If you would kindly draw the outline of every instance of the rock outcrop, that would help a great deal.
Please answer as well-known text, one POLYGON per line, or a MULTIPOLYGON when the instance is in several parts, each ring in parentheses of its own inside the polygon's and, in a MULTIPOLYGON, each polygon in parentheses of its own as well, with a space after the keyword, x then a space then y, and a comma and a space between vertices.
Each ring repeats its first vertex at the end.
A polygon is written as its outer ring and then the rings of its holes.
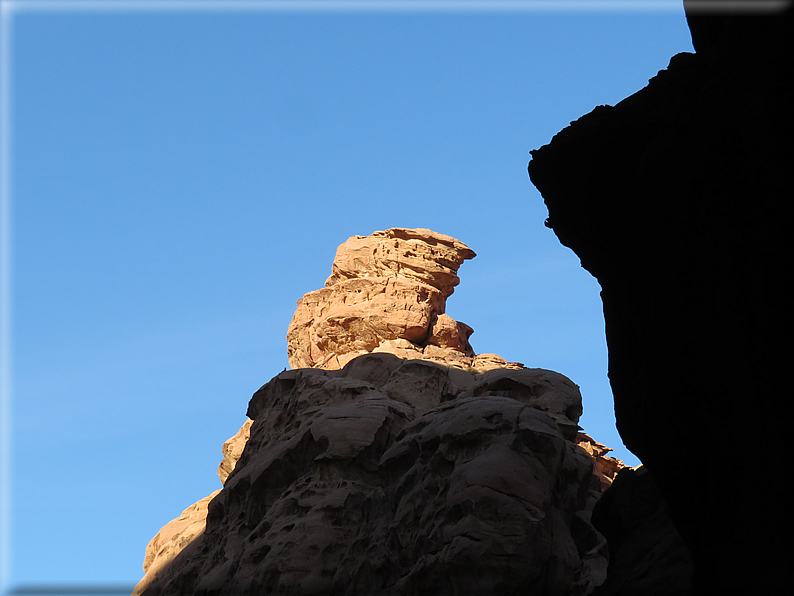
POLYGON ((224 457, 220 464, 217 472, 222 484, 225 484, 226 480, 238 461, 250 436, 250 431, 253 421, 248 418, 246 421, 234 436, 230 437, 222 446, 222 452, 224 457))
POLYGON ((581 397, 577 385, 559 373, 512 364, 490 354, 481 370, 467 340, 471 329, 449 319, 442 327, 444 302, 457 282, 456 271, 462 257, 474 254, 457 240, 424 230, 392 230, 350 240, 357 250, 339 250, 332 280, 321 300, 303 298, 290 329, 293 358, 311 358, 314 366, 281 372, 252 396, 247 413, 249 420, 223 447, 224 459, 219 469, 224 488, 196 504, 160 531, 147 550, 146 575, 134 592, 144 596, 180 594, 228 595, 261 594, 505 595, 531 593, 572 596, 591 594, 607 575, 607 544, 590 522, 593 509, 623 463, 608 456, 609 449, 580 431, 581 397), (408 310, 406 303, 428 313, 426 330, 410 341, 403 335, 410 325, 383 324, 393 310, 408 310), (383 302, 361 300, 362 293, 398 282, 413 291, 390 294, 400 308, 388 309, 383 302), (328 333, 337 321, 354 321, 369 343, 344 344, 337 338, 360 336, 328 333), (451 322, 464 330, 465 342, 451 330, 451 322), (334 293, 337 286, 354 294, 334 293), (301 311, 314 307, 312 318, 301 311), (322 343, 333 334, 336 343, 322 343))
POLYGON ((185 509, 179 517, 171 521, 162 528, 149 543, 146 548, 143 566, 145 576, 137 585, 134 593, 138 594, 145 590, 154 579, 159 577, 161 570, 165 569, 184 548, 195 541, 201 541, 204 533, 209 502, 220 493, 219 489, 185 509))
POLYGON ((766 15, 689 14, 696 54, 678 54, 645 88, 614 106, 600 106, 556 135, 548 145, 532 152, 529 174, 550 209, 548 223, 563 244, 573 249, 601 285, 609 354, 609 375, 613 391, 618 429, 624 441, 652 473, 678 531, 693 556, 695 594, 782 593, 789 589, 787 552, 772 538, 788 510, 783 469, 788 469, 784 433, 762 422, 789 391, 788 361, 784 358, 790 302, 786 289, 784 255, 788 253, 787 212, 792 193, 791 173, 792 96, 786 73, 792 72, 792 13, 788 10, 766 15), (740 441, 742 448, 726 448, 727 436, 740 441), (731 481, 741 469, 741 482, 731 481))
POLYGON ((606 455, 614 450, 607 447, 594 439, 587 434, 579 431, 576 436, 575 442, 590 455, 594 462, 594 474, 598 480, 602 492, 608 489, 613 483, 618 473, 626 467, 622 460, 606 455))
POLYGON ((222 490, 210 503, 205 532, 149 581, 142 594, 204 593, 209 594, 517 594, 530 590, 549 595, 587 594, 605 578, 607 545, 588 521, 602 484, 589 453, 576 443, 580 400, 578 388, 564 376, 540 369, 494 370, 479 375, 429 362, 376 353, 357 357, 341 370, 298 369, 280 373, 252 397, 247 414, 253 421, 249 442, 222 490))
POLYGON ((354 236, 338 247, 331 274, 322 289, 307 293, 299 302, 287 333, 289 362, 292 368, 311 368, 338 369, 357 356, 371 352, 393 353, 403 358, 426 359, 456 367, 483 370, 506 367, 521 368, 520 364, 507 362, 496 354, 475 355, 469 343, 473 329, 445 314, 446 301, 459 283, 457 272, 463 261, 477 256, 470 248, 455 238, 424 229, 393 228, 366 236, 354 236))

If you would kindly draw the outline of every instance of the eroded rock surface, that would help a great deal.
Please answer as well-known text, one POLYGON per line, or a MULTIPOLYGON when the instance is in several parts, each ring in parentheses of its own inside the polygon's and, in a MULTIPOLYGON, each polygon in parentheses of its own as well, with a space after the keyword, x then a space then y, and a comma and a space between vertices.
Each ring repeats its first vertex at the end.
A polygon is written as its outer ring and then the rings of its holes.
MULTIPOLYGON (((145 575, 137 585, 133 593, 135 595, 141 594, 159 576, 161 571, 183 550, 193 542, 200 543, 203 539, 209 502, 220 493, 219 489, 185 509, 179 517, 166 524, 147 545, 144 558, 143 568, 145 575)), ((248 441, 253 420, 247 419, 237 433, 224 442, 221 450, 224 457, 217 471, 222 485, 228 477, 235 467, 248 441)))
POLYGON ((150 583, 156 579, 164 568, 181 552, 192 542, 201 540, 206 524, 207 510, 209 502, 219 494, 219 489, 185 509, 179 517, 166 524, 152 539, 147 546, 144 559, 143 568, 145 575, 135 588, 134 594, 139 594, 148 587, 150 583))
POLYGON ((327 286, 301 299, 288 332, 290 363, 298 368, 280 373, 251 397, 244 426, 222 446, 224 458, 217 471, 225 488, 187 509, 180 518, 165 526, 147 549, 147 573, 136 589, 135 595, 380 594, 398 596, 418 594, 482 596, 536 593, 571 596, 588 594, 606 578, 607 544, 590 522, 592 509, 623 463, 605 455, 610 450, 578 430, 582 406, 579 388, 562 374, 507 362, 496 354, 475 355, 468 341, 472 328, 444 314, 445 302, 458 283, 457 268, 475 253, 456 239, 426 230, 391 229, 365 237, 353 237, 339 248, 327 286))
POLYGON ((142 589, 141 594, 410 594, 587 594, 604 579, 607 563, 605 542, 589 523, 593 492, 601 492, 592 457, 576 443, 581 400, 577 386, 560 374, 538 369, 492 371, 478 375, 426 361, 401 359, 393 355, 372 353, 356 358, 341 370, 300 369, 282 372, 252 396, 247 415, 254 420, 249 441, 222 491, 210 503, 205 532, 142 589))
POLYGON ((626 467, 622 460, 606 455, 614 450, 597 441, 584 432, 578 432, 576 436, 576 443, 590 455, 594 461, 594 474, 598 479, 601 491, 604 491, 611 486, 619 472, 626 467))
POLYGON ((476 253, 457 239, 425 229, 393 228, 366 236, 354 236, 338 247, 331 274, 323 288, 306 294, 299 302, 287 333, 289 361, 292 368, 310 368, 338 369, 357 356, 371 352, 385 352, 411 359, 426 359, 461 368, 472 368, 480 371, 503 367, 520 368, 520 364, 507 362, 495 354, 476 356, 468 341, 474 329, 445 315, 446 301, 460 282, 456 272, 464 260, 473 258, 476 253))
POLYGON ((225 484, 226 480, 238 461, 250 436, 250 429, 253 422, 250 418, 246 421, 236 434, 227 440, 222 447, 222 451, 224 458, 220 464, 217 472, 220 478, 222 484, 225 484))

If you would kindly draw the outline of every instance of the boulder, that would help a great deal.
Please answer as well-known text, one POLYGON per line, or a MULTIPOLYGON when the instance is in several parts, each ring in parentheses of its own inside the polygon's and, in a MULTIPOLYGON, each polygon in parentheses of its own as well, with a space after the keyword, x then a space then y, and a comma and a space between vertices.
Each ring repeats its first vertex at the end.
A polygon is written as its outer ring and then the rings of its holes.
POLYGON ((332 268, 332 273, 326 282, 326 287, 331 287, 346 280, 373 278, 399 278, 431 286, 439 291, 444 301, 450 296, 459 282, 457 271, 464 260, 473 258, 477 255, 462 242, 452 237, 425 229, 392 228, 388 230, 375 232, 368 236, 353 236, 338 248, 332 268))

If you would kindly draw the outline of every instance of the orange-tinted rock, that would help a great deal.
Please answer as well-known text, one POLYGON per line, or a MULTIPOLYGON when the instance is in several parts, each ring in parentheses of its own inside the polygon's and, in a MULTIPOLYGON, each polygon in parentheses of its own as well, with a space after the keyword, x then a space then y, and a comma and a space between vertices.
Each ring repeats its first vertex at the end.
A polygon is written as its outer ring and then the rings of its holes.
MULTIPOLYGON (((133 595, 141 594, 168 563, 191 543, 196 547, 202 538, 206 523, 208 504, 220 491, 219 489, 184 510, 180 516, 166 524, 149 543, 145 552, 143 567, 145 575, 135 588, 133 595)), ((254 421, 248 418, 235 435, 225 441, 222 447, 223 458, 217 472, 223 485, 235 467, 250 436, 250 428, 254 421)))
POLYGON ((322 289, 307 293, 299 302, 287 333, 289 362, 292 368, 340 369, 357 356, 372 352, 385 352, 409 359, 425 359, 456 367, 483 371, 502 367, 521 368, 520 363, 509 363, 497 355, 476 356, 468 340, 474 329, 445 314, 447 299, 459 283, 457 271, 463 261, 474 257, 475 253, 459 240, 425 229, 394 228, 365 236, 354 236, 338 247, 330 276, 322 289))
POLYGON ((200 540, 205 529, 207 512, 209 502, 220 493, 220 488, 206 497, 200 500, 184 510, 181 515, 164 526, 149 543, 146 549, 143 566, 145 575, 135 588, 133 596, 140 594, 153 582, 157 580, 159 573, 188 545, 196 539, 200 540))
POLYGON ((468 340, 474 330, 469 326, 464 323, 456 321, 445 314, 440 314, 432 324, 429 336, 426 341, 427 345, 454 350, 462 353, 467 356, 475 356, 468 340))
POLYGON ((595 466, 593 474, 598 478, 602 492, 611 486, 618 472, 626 466, 622 460, 606 455, 614 450, 607 447, 594 439, 587 434, 579 431, 576 436, 576 444, 583 449, 593 458, 595 466))
POLYGON ((457 271, 464 260, 477 256, 468 246, 452 237, 425 229, 392 228, 388 230, 375 232, 368 236, 353 236, 338 248, 331 275, 326 282, 326 287, 331 287, 345 280, 382 277, 387 278, 400 278, 432 286, 440 292, 444 300, 450 296, 459 282, 457 271))
POLYGON ((307 294, 300 300, 288 331, 288 352, 291 368, 310 368, 320 364, 330 356, 338 356, 357 351, 370 352, 386 340, 405 339, 420 345, 426 338, 433 316, 444 309, 444 302, 439 290, 423 283, 394 277, 372 277, 363 279, 349 279, 307 294))
POLYGON ((222 451, 224 458, 220 464, 217 472, 220 478, 222 484, 224 484, 235 466, 244 449, 246 443, 250 435, 250 429, 253 422, 250 418, 246 421, 237 433, 223 444, 222 451))

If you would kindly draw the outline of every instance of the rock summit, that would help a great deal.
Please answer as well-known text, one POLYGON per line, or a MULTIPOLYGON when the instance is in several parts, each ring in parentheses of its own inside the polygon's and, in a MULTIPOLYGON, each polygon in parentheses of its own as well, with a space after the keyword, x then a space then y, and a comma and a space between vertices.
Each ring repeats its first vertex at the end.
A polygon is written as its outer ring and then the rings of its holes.
POLYGON ((457 272, 463 262, 476 256, 474 251, 457 239, 425 229, 393 228, 366 236, 354 236, 338 247, 330 275, 323 288, 306 294, 299 301, 287 333, 289 361, 292 368, 310 368, 339 369, 356 357, 371 352, 392 353, 403 358, 432 360, 453 367, 486 370, 505 367, 520 368, 521 364, 508 362, 493 353, 476 356, 469 343, 473 328, 446 315, 446 301, 460 281, 457 272))
POLYGON ((610 450, 579 430, 582 408, 579 387, 560 373, 507 362, 495 354, 476 356, 468 342, 472 329, 445 315, 445 302, 458 284, 457 267, 475 253, 459 240, 427 230, 392 229, 350 239, 339 247, 327 286, 300 299, 288 333, 291 370, 281 372, 252 395, 243 428, 224 444, 219 474, 224 488, 197 502, 160 530, 145 551, 145 576, 135 589, 135 595, 196 594, 226 596, 273 594, 406 596, 416 594, 480 596, 537 593, 549 596, 587 596, 606 578, 607 544, 589 521, 596 504, 623 464, 607 455, 610 450))

